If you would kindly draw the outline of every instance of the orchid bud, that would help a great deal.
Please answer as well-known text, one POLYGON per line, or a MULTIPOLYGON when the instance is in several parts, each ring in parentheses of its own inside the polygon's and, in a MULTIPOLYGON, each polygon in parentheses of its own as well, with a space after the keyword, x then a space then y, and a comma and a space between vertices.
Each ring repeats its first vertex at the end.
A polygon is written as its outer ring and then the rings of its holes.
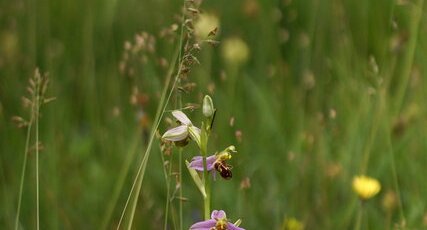
POLYGON ((215 111, 215 110, 212 99, 211 98, 209 95, 205 95, 204 99, 203 100, 203 108, 202 106, 204 116, 208 118, 211 118, 213 115, 215 111))

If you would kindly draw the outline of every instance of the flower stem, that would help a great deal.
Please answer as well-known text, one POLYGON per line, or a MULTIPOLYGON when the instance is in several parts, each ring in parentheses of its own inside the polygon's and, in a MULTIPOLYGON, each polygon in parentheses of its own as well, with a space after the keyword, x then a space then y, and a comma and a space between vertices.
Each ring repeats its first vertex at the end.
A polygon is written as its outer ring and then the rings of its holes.
POLYGON ((355 230, 360 230, 361 228, 362 221, 363 215, 363 207, 364 209, 362 201, 359 202, 359 207, 357 217, 355 228, 355 230))
MULTIPOLYGON (((206 190, 206 198, 204 200, 205 211, 204 216, 205 220, 206 220, 210 219, 210 208, 211 190, 210 181, 207 175, 206 176, 205 186, 206 190)), ((204 157, 204 166, 205 170, 206 170, 206 157, 204 157)), ((207 174, 207 171, 204 173, 207 174)))
POLYGON ((203 169, 204 167, 203 174, 203 181, 206 191, 206 195, 204 198, 204 219, 206 220, 210 219, 210 198, 211 194, 210 187, 210 183, 208 175, 206 157, 207 159, 207 150, 208 136, 207 125, 209 124, 203 123, 202 122, 201 137, 201 145, 200 147, 203 159, 203 169))

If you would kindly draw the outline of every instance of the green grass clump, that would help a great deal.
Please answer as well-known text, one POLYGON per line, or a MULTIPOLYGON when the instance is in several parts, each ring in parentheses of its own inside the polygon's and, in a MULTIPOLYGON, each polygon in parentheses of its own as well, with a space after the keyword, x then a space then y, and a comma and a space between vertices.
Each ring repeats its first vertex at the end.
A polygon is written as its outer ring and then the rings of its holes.
MULTIPOLYGON (((423 0, 407 1, 273 1, 263 0, 213 1, 205 0, 201 6, 202 12, 219 18, 219 29, 215 38, 221 42, 216 47, 204 46, 197 57, 201 64, 194 66, 188 77, 193 85, 180 85, 183 107, 201 103, 204 94, 211 95, 218 111, 208 148, 209 154, 234 142, 239 156, 232 159, 234 182, 220 181, 220 186, 212 186, 212 209, 225 209, 232 220, 241 218, 246 229, 281 229, 289 225, 315 229, 346 229, 355 227, 362 207, 361 229, 388 229, 397 226, 407 229, 422 229, 427 227, 426 187, 424 175, 427 158, 426 81, 427 39, 425 5, 423 0), (361 173, 376 178, 381 184, 381 192, 361 205, 352 189, 352 179, 361 173), (226 59, 222 46, 229 39, 239 39, 247 45, 248 57, 235 62, 226 59), (185 87, 195 87, 190 94, 185 87)), ((150 133, 159 121, 161 133, 168 128, 167 118, 155 120, 157 111, 166 118, 178 101, 172 93, 167 108, 160 105, 167 78, 172 85, 177 72, 180 32, 172 24, 180 25, 182 1, 86 1, 24 0, 0 2, 0 148, 0 227, 14 229, 20 194, 21 172, 25 156, 27 161, 20 205, 19 227, 35 229, 39 219, 40 229, 116 229, 140 164, 144 162, 145 176, 134 206, 133 228, 162 229, 167 199, 175 188, 177 167, 164 171, 165 161, 177 166, 179 160, 177 151, 169 155, 161 155, 158 139, 149 142, 150 133), (20 102, 28 80, 36 67, 49 73, 50 85, 47 93, 56 97, 56 101, 41 109, 38 125, 38 137, 44 146, 37 156, 34 151, 24 155, 27 131, 15 127, 12 117, 26 113, 20 102), (134 45, 143 30, 154 38, 150 47, 126 54, 125 41, 134 45), (146 151, 148 142, 152 144, 149 159, 146 151), (165 173, 170 176, 170 183, 165 183, 165 173)), ((183 225, 184 230, 200 218, 202 202, 189 174, 185 170, 182 175, 183 225)), ((179 222, 179 199, 173 199, 168 208, 170 227, 179 222)), ((198 153, 191 146, 182 153, 183 161, 198 153)), ((199 111, 187 110, 189 117, 198 118, 199 111)))

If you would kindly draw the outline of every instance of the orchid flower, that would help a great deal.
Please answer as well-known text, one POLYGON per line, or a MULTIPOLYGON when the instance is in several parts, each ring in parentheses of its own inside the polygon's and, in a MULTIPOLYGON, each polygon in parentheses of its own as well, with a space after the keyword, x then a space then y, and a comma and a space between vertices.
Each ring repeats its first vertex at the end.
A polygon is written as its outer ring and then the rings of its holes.
MULTIPOLYGON (((226 159, 227 160, 231 159, 231 152, 236 152, 234 146, 230 146, 221 152, 207 157, 206 160, 207 171, 211 171, 214 169, 219 172, 221 176, 225 179, 231 179, 232 177, 231 166, 226 163, 226 159)), ((195 156, 192 160, 189 165, 189 167, 194 169, 198 171, 204 171, 203 161, 203 157, 201 156, 195 156)))
POLYGON ((190 227, 190 230, 246 230, 244 229, 239 227, 232 223, 228 221, 226 217, 226 213, 222 210, 214 210, 211 214, 211 219, 209 220, 198 222, 194 224, 190 227))
POLYGON ((201 133, 200 129, 194 126, 193 125, 191 121, 182 111, 176 110, 172 111, 172 115, 179 121, 180 125, 174 128, 168 130, 163 134, 162 138, 166 140, 175 142, 178 146, 179 145, 185 146, 190 138, 194 140, 200 147, 200 133, 201 133))

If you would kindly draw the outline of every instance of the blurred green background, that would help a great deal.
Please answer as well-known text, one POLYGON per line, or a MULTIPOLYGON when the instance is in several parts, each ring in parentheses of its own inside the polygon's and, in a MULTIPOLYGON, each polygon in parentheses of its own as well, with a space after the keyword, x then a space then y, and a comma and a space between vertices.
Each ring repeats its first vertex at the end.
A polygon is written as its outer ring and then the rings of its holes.
MULTIPOLYGON (((211 153, 234 144, 239 152, 231 160, 234 178, 230 181, 219 179, 213 183, 213 209, 224 209, 232 221, 242 218, 245 229, 282 229, 285 221, 295 217, 308 229, 352 229, 355 225, 359 204, 351 186, 353 176, 363 173, 378 179, 382 186, 380 194, 365 202, 362 229, 389 229, 405 220, 407 229, 427 229, 427 185, 426 181, 427 147, 426 87, 427 35, 426 10, 422 0, 407 1, 273 0, 205 0, 201 6, 202 12, 217 16, 220 26, 216 39, 224 41, 231 37, 239 37, 248 45, 250 55, 247 61, 237 64, 223 58, 221 42, 218 47, 204 46, 198 57, 201 64, 195 67, 189 77, 197 85, 191 93, 183 94, 183 103, 201 103, 202 95, 211 94, 218 111, 209 147, 211 153), (242 188, 241 182, 250 180, 250 185, 242 188)), ((148 0, 81 0, 67 1, 45 0, 2 0, 0 4, 0 223, 1 229, 14 229, 26 133, 25 129, 19 129, 10 121, 13 115, 28 117, 28 112, 20 105, 26 86, 36 67, 49 74, 51 84, 47 94, 58 99, 42 108, 40 120, 40 136, 44 149, 40 154, 40 229, 115 229, 146 146, 148 133, 154 117, 167 72, 159 64, 160 57, 171 62, 178 39, 160 38, 161 31, 178 22, 182 1, 148 0), (121 71, 125 40, 134 43, 135 34, 145 31, 156 36, 153 52, 136 57, 128 62, 129 73, 121 71), (138 87, 137 103, 131 104, 134 86, 138 87), (141 127, 141 111, 148 121, 141 127), (128 173, 122 174, 127 162, 131 162, 128 173)), ((158 140, 155 140, 143 183, 133 225, 135 229, 162 229, 167 192, 158 140)), ((23 229, 35 229, 36 222, 35 177, 35 155, 29 152, 22 204, 20 222, 23 229)), ((183 196, 189 200, 184 203, 184 230, 201 218, 202 200, 188 173, 183 171, 183 196)), ((187 113, 197 126, 202 118, 200 109, 187 113)), ((191 159, 197 152, 193 145, 183 151, 183 159, 191 159)), ((174 199, 169 224, 177 216, 178 200, 174 199)), ((168 128, 167 123, 161 122, 160 134, 168 128)), ((177 156, 172 159, 173 171, 177 170, 177 156)), ((174 98, 167 109, 174 109, 174 98)), ((176 187, 174 176, 170 188, 176 187)))

